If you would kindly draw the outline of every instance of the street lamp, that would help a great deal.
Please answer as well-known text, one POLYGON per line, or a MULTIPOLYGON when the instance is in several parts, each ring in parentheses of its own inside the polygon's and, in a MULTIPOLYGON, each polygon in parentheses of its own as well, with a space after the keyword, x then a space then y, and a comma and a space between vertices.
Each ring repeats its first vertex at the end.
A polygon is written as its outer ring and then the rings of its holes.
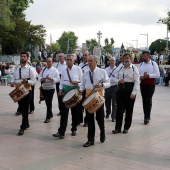
POLYGON ((142 35, 147 36, 147 44, 146 48, 148 51, 148 33, 146 34, 139 34, 142 35))
POLYGON ((69 51, 70 46, 69 48, 69 42, 74 39, 69 39, 68 37, 67 46, 67 54, 69 51))

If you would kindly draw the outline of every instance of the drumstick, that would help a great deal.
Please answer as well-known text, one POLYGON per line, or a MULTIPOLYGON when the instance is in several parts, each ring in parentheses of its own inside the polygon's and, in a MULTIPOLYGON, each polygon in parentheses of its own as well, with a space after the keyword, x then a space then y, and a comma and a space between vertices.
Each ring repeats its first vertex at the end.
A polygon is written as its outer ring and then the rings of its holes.
MULTIPOLYGON (((95 88, 95 86, 90 93, 89 96, 91 95, 95 88)), ((102 82, 102 81, 101 79, 98 83, 98 84, 102 82)))

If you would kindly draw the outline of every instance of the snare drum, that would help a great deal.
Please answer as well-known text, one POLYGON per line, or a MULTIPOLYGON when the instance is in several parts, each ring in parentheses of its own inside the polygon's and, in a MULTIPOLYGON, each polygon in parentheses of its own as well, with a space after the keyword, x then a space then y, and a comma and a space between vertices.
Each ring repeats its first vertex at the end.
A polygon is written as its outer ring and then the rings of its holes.
POLYGON ((23 84, 22 84, 19 86, 11 92, 10 91, 9 95, 13 100, 14 102, 18 102, 19 101, 26 96, 29 92, 30 91, 26 88, 25 88, 23 84))
POLYGON ((104 97, 99 94, 98 92, 95 92, 93 93, 84 100, 83 104, 82 104, 85 109, 88 109, 86 110, 90 113, 93 113, 97 111, 104 103, 105 101, 104 97))
POLYGON ((78 90, 76 89, 71 89, 71 90, 67 92, 63 98, 63 103, 65 103, 66 107, 71 108, 75 107, 79 102, 80 104, 80 102, 82 99, 82 95, 80 95, 78 94, 78 90))

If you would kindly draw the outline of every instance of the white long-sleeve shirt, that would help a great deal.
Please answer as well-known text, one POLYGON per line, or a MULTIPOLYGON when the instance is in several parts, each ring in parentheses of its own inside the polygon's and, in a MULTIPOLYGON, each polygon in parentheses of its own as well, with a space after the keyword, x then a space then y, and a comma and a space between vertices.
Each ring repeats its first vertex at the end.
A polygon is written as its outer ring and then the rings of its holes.
POLYGON ((56 68, 52 66, 51 68, 47 68, 47 67, 42 69, 39 75, 38 74, 38 79, 41 83, 41 79, 47 77, 47 76, 53 79, 51 80, 53 81, 46 79, 45 82, 43 82, 42 87, 42 88, 46 90, 55 89, 55 84, 60 81, 59 72, 56 68))
POLYGON ((103 83, 103 87, 99 89, 108 88, 110 87, 110 80, 105 70, 100 68, 96 67, 93 72, 94 73, 90 73, 93 75, 93 85, 91 82, 89 74, 90 70, 85 70, 84 74, 83 75, 82 82, 80 86, 80 91, 82 91, 86 89, 93 89, 95 85, 96 85, 100 82, 102 81, 103 83))
POLYGON ((136 95, 137 93, 137 91, 139 87, 139 80, 140 82, 139 77, 140 77, 138 69, 135 65, 131 64, 129 67, 125 68, 123 64, 122 67, 119 67, 115 75, 116 80, 117 78, 117 82, 118 84, 119 80, 124 79, 125 82, 133 82, 134 84, 133 91, 132 89, 132 94, 136 95))
POLYGON ((117 80, 115 78, 115 73, 117 72, 117 68, 115 65, 112 69, 110 66, 105 69, 109 77, 111 86, 117 85, 117 80))
POLYGON ((159 78, 160 76, 160 74, 158 66, 156 62, 151 60, 147 63, 143 62, 139 65, 139 72, 140 76, 143 76, 145 71, 146 72, 149 74, 149 78, 159 78))
MULTIPOLYGON (((71 69, 71 70, 68 68, 71 79, 73 81, 79 82, 79 86, 82 80, 82 72, 81 68, 75 65, 73 65, 71 69)), ((63 70, 62 73, 60 83, 59 89, 63 89, 63 85, 74 86, 70 81, 67 73, 67 68, 63 70)))
POLYGON ((64 62, 63 64, 59 62, 56 64, 56 67, 59 72, 60 76, 61 75, 63 70, 67 68, 67 65, 65 61, 64 62))
POLYGON ((82 62, 82 64, 81 62, 78 66, 83 70, 83 72, 87 69, 89 69, 88 61, 87 63, 82 62))
POLYGON ((29 79, 27 84, 32 85, 32 86, 35 85, 36 81, 36 76, 35 72, 32 67, 27 64, 23 67, 19 66, 14 69, 16 70, 14 70, 11 82, 16 83, 20 83, 24 80, 21 79, 25 78, 29 79), (21 70, 21 78, 20 75, 20 68, 21 70))

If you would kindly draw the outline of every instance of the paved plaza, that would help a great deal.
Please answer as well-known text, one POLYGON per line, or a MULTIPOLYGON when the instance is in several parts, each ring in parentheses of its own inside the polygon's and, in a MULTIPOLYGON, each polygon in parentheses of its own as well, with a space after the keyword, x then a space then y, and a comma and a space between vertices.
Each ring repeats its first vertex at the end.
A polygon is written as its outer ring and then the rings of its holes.
POLYGON ((46 124, 44 122, 46 115, 46 107, 44 102, 39 104, 39 89, 40 84, 38 83, 35 90, 35 104, 36 108, 34 114, 29 115, 30 123, 30 127, 23 136, 17 136, 21 121, 21 116, 15 116, 14 114, 17 109, 17 104, 12 101, 8 94, 12 89, 10 86, 0 85, 0 170, 170 170, 170 101, 170 87, 156 86, 156 91, 153 98, 153 105, 151 121, 148 125, 143 125, 143 114, 141 96, 139 91, 138 93, 134 109, 133 122, 128 134, 113 134, 111 133, 115 125, 110 119, 105 119, 106 133, 106 139, 105 143, 100 143, 99 130, 97 123, 96 124, 96 132, 95 145, 88 148, 82 148, 83 144, 87 141, 87 127, 83 127, 83 124, 78 126, 78 136, 71 136, 71 116, 69 116, 69 120, 67 130, 65 135, 65 139, 57 139, 51 136, 52 134, 57 132, 59 126, 60 118, 57 114, 58 112, 56 92, 53 101, 53 110, 54 116, 50 123, 46 124))

